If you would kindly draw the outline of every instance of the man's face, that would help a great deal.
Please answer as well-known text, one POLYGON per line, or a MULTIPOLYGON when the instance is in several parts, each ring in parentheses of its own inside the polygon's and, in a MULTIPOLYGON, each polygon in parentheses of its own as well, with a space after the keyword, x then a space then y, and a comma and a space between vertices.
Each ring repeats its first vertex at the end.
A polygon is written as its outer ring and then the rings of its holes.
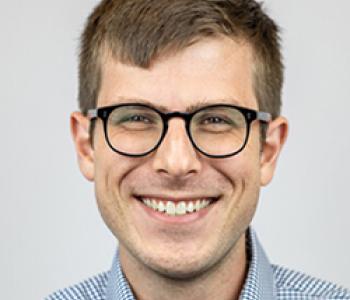
MULTIPOLYGON (((184 120, 177 118, 170 119, 168 133, 159 148, 145 157, 135 158, 120 155, 110 149, 105 140, 101 120, 97 121, 95 130, 94 143, 89 162, 81 161, 81 168, 87 178, 94 181, 98 205, 104 220, 119 241, 121 258, 131 257, 143 266, 169 277, 180 277, 184 278, 201 274, 224 260, 228 254, 233 254, 239 246, 244 248, 244 232, 250 223, 256 208, 261 183, 268 183, 273 172, 260 172, 263 164, 260 153, 259 128, 257 121, 253 122, 248 142, 244 150, 235 156, 222 159, 209 158, 201 154, 194 149, 186 133, 184 120), (206 208, 183 216, 169 216, 164 213, 157 212, 143 204, 142 197, 165 202, 194 201, 205 199, 217 199, 206 208)), ((259 109, 253 92, 252 73, 252 52, 249 45, 224 38, 203 40, 174 55, 163 57, 155 61, 148 70, 120 63, 108 58, 103 65, 101 88, 98 99, 98 107, 130 102, 147 102, 157 108, 169 111, 184 111, 203 102, 208 104, 223 103, 235 104, 253 109, 259 109)))

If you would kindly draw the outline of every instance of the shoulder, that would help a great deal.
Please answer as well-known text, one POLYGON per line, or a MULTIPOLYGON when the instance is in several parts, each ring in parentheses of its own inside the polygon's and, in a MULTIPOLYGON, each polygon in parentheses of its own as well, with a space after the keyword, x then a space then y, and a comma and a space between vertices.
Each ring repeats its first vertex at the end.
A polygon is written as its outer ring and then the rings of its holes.
POLYGON ((103 272, 87 279, 77 284, 67 288, 57 291, 50 295, 45 298, 45 300, 105 300, 105 289, 107 284, 109 272, 103 272))
POLYGON ((350 299, 350 291, 337 285, 333 283, 310 276, 300 272, 276 265, 272 265, 274 276, 275 283, 277 291, 277 298, 282 300, 283 299, 302 299, 307 300, 311 299, 315 300, 317 299, 322 300, 339 299, 350 299))

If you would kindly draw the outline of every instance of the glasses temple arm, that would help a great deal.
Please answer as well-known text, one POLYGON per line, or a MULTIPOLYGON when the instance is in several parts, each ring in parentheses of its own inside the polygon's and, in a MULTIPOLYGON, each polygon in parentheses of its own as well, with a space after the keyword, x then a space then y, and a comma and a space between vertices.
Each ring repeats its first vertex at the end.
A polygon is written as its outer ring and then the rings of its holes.
POLYGON ((94 119, 98 117, 98 114, 97 109, 90 109, 89 111, 88 109, 87 116, 89 119, 94 119))
POLYGON ((272 119, 271 114, 266 112, 259 112, 258 110, 257 115, 257 119, 264 122, 268 122, 267 123, 271 121, 272 119))

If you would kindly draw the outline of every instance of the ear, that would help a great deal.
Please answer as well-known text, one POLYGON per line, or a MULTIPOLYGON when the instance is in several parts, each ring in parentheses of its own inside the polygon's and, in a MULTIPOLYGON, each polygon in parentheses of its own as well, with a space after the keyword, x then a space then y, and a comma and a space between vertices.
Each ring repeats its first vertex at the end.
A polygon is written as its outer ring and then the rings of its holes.
POLYGON ((266 135, 266 139, 263 145, 260 161, 260 184, 263 186, 267 185, 272 180, 273 176, 276 166, 279 155, 286 140, 288 132, 288 121, 283 117, 278 117, 269 123, 266 135))
POLYGON ((94 152, 91 144, 90 143, 90 136, 89 132, 90 120, 81 113, 79 112, 73 112, 70 117, 70 122, 71 132, 75 146, 79 166, 82 173, 88 181, 94 181, 94 152))

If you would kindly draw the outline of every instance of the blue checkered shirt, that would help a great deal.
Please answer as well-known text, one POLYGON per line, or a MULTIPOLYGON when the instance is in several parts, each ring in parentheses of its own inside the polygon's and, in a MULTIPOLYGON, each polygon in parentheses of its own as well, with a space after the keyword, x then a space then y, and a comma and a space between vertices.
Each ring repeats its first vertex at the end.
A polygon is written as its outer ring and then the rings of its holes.
MULTIPOLYGON (((271 265, 253 229, 249 227, 247 237, 247 247, 249 262, 249 271, 243 288, 241 292, 239 300, 311 300, 350 299, 350 291, 329 282, 314 278, 299 272, 293 271, 277 265, 271 265)), ((55 292, 44 300, 135 300, 127 280, 121 268, 118 252, 117 251, 110 271, 99 274, 71 287, 55 292)))

